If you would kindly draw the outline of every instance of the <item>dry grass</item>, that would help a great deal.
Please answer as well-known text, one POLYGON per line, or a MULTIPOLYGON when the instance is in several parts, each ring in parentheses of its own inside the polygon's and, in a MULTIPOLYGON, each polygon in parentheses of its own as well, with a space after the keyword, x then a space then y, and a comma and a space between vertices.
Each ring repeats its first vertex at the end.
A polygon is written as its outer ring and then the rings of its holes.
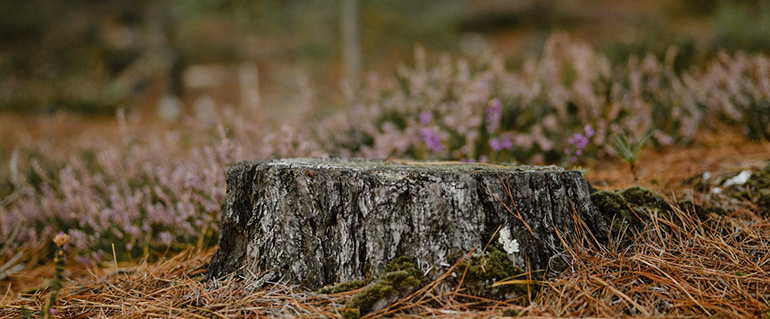
MULTIPOLYGON (((279 283, 262 282, 257 274, 247 282, 230 278, 205 282, 203 274, 213 251, 196 254, 191 250, 171 258, 151 265, 142 263, 132 268, 109 272, 67 284, 60 294, 59 304, 55 307, 57 318, 143 318, 149 317, 182 318, 285 317, 319 318, 340 317, 344 310, 344 301, 362 289, 330 295, 323 295, 312 292, 295 290, 279 283), (260 285, 249 285, 248 282, 255 282, 260 285)), ((524 308, 501 301, 492 301, 462 294, 462 290, 440 289, 442 282, 451 274, 451 270, 445 275, 406 298, 381 311, 366 316, 372 318, 409 313, 413 316, 438 315, 447 317, 471 315, 485 317, 495 314, 495 310, 503 307, 520 310, 524 308), (471 303, 454 301, 459 297, 475 300, 471 303), (436 294, 439 289, 444 291, 436 294)), ((18 318, 21 314, 21 306, 35 310, 45 307, 47 292, 40 290, 34 293, 25 295, 11 302, 0 304, 0 318, 18 318)))
POLYGON ((573 247, 568 251, 575 261, 572 268, 549 285, 546 291, 537 301, 539 305, 559 316, 578 316, 587 314, 604 317, 614 317, 628 315, 690 317, 716 316, 726 318, 757 318, 770 309, 770 224, 767 220, 748 220, 716 216, 709 222, 703 223, 686 211, 688 207, 675 207, 672 216, 654 216, 654 225, 637 234, 629 234, 636 238, 632 245, 598 250, 573 247))
MULTIPOLYGON (((533 297, 528 308, 507 302, 488 300, 464 294, 464 290, 445 286, 444 281, 452 270, 417 292, 385 309, 367 316, 373 318, 388 316, 490 317, 513 313, 535 317, 566 317, 581 316, 604 317, 637 316, 756 318, 770 310, 770 223, 766 220, 715 216, 711 221, 704 223, 692 217, 685 207, 675 207, 672 215, 658 215, 653 218, 653 225, 634 235, 634 244, 622 247, 613 243, 607 247, 571 245, 567 252, 573 261, 571 267, 549 283, 533 297)), ((248 286, 244 281, 230 279, 208 282, 202 280, 211 252, 196 253, 192 250, 153 264, 141 263, 130 268, 105 268, 88 278, 68 283, 61 292, 56 311, 56 318, 142 318, 157 317, 182 318, 285 317, 340 317, 344 310, 344 302, 358 291, 327 295, 293 289, 279 283, 262 282, 256 274, 252 279, 265 287, 248 286)), ((21 304, 30 309, 39 309, 46 303, 46 291, 38 291, 1 305, 0 318, 19 318, 21 304)))

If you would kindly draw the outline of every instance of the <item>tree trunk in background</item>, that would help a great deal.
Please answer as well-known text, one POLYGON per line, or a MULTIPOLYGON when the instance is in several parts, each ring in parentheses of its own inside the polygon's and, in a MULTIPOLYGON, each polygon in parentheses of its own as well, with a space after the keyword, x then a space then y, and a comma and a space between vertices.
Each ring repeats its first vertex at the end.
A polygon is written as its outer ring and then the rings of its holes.
POLYGON ((342 37, 344 68, 345 76, 354 92, 358 89, 360 84, 361 62, 359 23, 359 11, 358 0, 340 0, 340 20, 342 37))
POLYGON ((241 163, 229 170, 226 205, 221 224, 219 248, 208 267, 208 278, 214 278, 236 271, 242 274, 269 272, 263 279, 286 282, 314 289, 322 286, 381 274, 387 262, 399 256, 414 257, 423 271, 434 279, 469 251, 483 248, 497 229, 501 226, 501 245, 515 265, 522 269, 545 269, 550 258, 562 250, 561 240, 578 240, 576 229, 590 230, 597 238, 606 238, 607 227, 590 200, 590 187, 579 172, 552 167, 527 167, 450 163, 387 162, 355 159, 285 159, 272 161, 253 161, 241 163))

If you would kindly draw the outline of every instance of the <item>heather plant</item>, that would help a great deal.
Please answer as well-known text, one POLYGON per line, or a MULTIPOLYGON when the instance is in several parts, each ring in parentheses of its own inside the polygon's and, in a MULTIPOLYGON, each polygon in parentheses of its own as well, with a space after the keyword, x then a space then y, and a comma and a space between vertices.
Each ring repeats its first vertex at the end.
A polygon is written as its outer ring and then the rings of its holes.
POLYGON ((568 139, 569 146, 564 149, 564 154, 571 157, 569 159, 572 164, 578 162, 579 157, 584 156, 584 150, 590 144, 590 139, 594 136, 595 132, 591 125, 586 125, 584 128, 584 132, 580 133, 576 133, 568 139))
POLYGON ((359 155, 373 157, 401 156, 414 158, 535 162, 577 161, 579 157, 603 157, 611 151, 607 139, 613 134, 625 131, 640 133, 650 131, 657 145, 690 142, 703 120, 703 113, 693 97, 693 89, 685 84, 672 67, 677 50, 671 49, 665 60, 661 61, 650 55, 641 60, 633 58, 624 66, 612 66, 607 58, 591 49, 588 45, 574 42, 558 34, 547 41, 541 58, 526 59, 518 70, 507 69, 501 58, 488 54, 473 62, 442 56, 436 66, 430 67, 427 56, 423 49, 416 49, 414 67, 401 66, 393 79, 370 75, 367 87, 342 120, 332 120, 340 130, 324 134, 324 147, 332 153, 359 155))
POLYGON ((693 78, 689 78, 688 84, 696 91, 693 95, 697 100, 698 104, 710 114, 729 124, 738 126, 746 136, 756 139, 770 139, 770 60, 767 56, 761 55, 749 56, 743 53, 737 53, 731 56, 725 53, 720 53, 717 59, 709 63, 705 71, 693 78))
POLYGON ((138 134, 124 118, 118 122, 126 126, 124 135, 118 141, 89 136, 79 140, 67 150, 43 145, 32 146, 25 154, 37 154, 35 158, 28 159, 30 172, 20 187, 22 196, 0 207, 0 237, 9 239, 0 243, 0 259, 11 258, 17 251, 46 247, 44 243, 62 229, 71 237, 71 253, 78 262, 91 264, 111 255, 113 243, 121 260, 157 255, 167 251, 177 251, 191 246, 206 247, 215 244, 222 204, 225 197, 225 176, 227 166, 240 160, 278 156, 317 156, 322 155, 300 129, 285 127, 273 133, 262 133, 261 129, 268 131, 270 127, 243 123, 260 123, 257 119, 249 122, 248 115, 230 116, 223 111, 218 125, 191 121, 188 129, 167 132, 138 134))
POLYGON ((58 300, 57 296, 59 291, 62 287, 63 282, 64 252, 64 248, 68 243, 70 239, 70 236, 62 232, 61 232, 52 240, 56 247, 55 257, 54 259, 55 269, 54 276, 52 279, 49 294, 49 301, 45 305, 45 307, 33 315, 30 311, 23 306, 21 308, 22 317, 26 319, 37 318, 53 318, 55 313, 55 308, 57 305, 58 300))

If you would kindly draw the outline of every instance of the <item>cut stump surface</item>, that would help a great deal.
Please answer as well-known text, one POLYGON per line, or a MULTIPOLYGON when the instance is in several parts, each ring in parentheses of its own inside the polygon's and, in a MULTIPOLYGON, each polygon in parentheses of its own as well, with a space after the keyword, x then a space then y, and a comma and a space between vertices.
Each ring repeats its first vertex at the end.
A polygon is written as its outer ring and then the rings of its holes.
POLYGON ((417 162, 350 159, 281 159, 283 160, 241 162, 229 170, 227 181, 227 197, 221 222, 219 248, 208 267, 208 277, 213 278, 233 273, 266 274, 263 279, 288 283, 314 289, 331 284, 379 276, 389 261, 401 256, 413 257, 421 269, 432 278, 439 276, 460 258, 474 250, 481 251, 493 237, 515 265, 523 269, 546 269, 551 257, 562 251, 562 242, 584 237, 577 234, 589 231, 601 240, 607 234, 607 226, 590 201, 590 187, 579 172, 550 167, 490 165, 449 162, 417 162))

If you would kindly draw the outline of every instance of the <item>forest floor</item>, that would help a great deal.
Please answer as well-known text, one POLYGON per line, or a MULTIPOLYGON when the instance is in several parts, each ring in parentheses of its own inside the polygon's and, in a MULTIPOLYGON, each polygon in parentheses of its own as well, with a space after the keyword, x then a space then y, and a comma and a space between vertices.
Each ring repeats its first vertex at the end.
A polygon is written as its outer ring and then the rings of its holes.
MULTIPOLYGON (((717 235, 698 234, 697 229, 688 242, 681 241, 681 245, 689 250, 681 251, 669 246, 670 259, 638 250, 631 256, 618 252, 602 257, 574 252, 577 259, 587 263, 602 263, 602 271, 588 266, 579 267, 557 279, 561 286, 555 284, 537 294, 533 293, 527 306, 512 302, 493 302, 488 300, 458 301, 453 296, 436 296, 425 293, 368 317, 393 315, 404 316, 487 317, 515 314, 534 317, 559 317, 585 314, 591 316, 659 316, 668 313, 650 299, 673 300, 671 315, 718 316, 737 317, 770 316, 770 288, 760 286, 770 283, 770 261, 767 256, 752 261, 741 259, 741 246, 717 235), (679 286, 683 293, 678 300, 671 291, 659 291, 664 296, 642 296, 620 275, 605 277, 595 272, 628 271, 635 274, 646 274, 644 267, 654 268, 660 285, 679 286), (685 272, 702 274, 718 281, 703 279, 703 285, 722 285, 724 292, 718 302, 719 294, 692 282, 685 272), (736 257, 730 267, 713 261, 714 255, 736 257), (639 259, 660 257, 657 264, 639 266, 639 259), (747 274, 756 277, 744 280, 734 277, 747 274), (587 305, 568 304, 570 298, 587 305), (722 307, 737 307, 737 310, 714 310, 722 307), (633 311, 617 312, 630 307, 633 311)), ((256 289, 231 280, 203 282, 206 266, 214 250, 190 250, 152 262, 115 263, 105 262, 99 267, 85 268, 68 259, 64 269, 64 286, 60 292, 55 318, 134 318, 157 317, 182 318, 220 318, 269 316, 292 317, 341 317, 340 304, 357 291, 331 295, 323 295, 279 285, 256 289)), ((719 128, 716 132, 702 132, 690 146, 647 150, 638 162, 639 185, 649 188, 670 199, 693 196, 693 186, 683 181, 708 172, 713 175, 737 173, 744 169, 761 168, 770 160, 770 143, 747 140, 741 133, 719 128)), ((54 264, 31 267, 0 282, 0 318, 18 318, 22 304, 29 309, 41 309, 48 300, 47 286, 54 273, 54 264)), ((615 160, 588 162, 586 178, 597 189, 620 189, 636 185, 625 163, 615 160)), ((750 218, 742 217, 728 222, 746 221, 745 226, 732 227, 736 232, 746 232, 766 243, 770 235, 770 221, 749 212, 750 218)), ((670 245, 679 244, 674 237, 670 245)), ((767 246, 758 248, 767 252, 767 246)))

